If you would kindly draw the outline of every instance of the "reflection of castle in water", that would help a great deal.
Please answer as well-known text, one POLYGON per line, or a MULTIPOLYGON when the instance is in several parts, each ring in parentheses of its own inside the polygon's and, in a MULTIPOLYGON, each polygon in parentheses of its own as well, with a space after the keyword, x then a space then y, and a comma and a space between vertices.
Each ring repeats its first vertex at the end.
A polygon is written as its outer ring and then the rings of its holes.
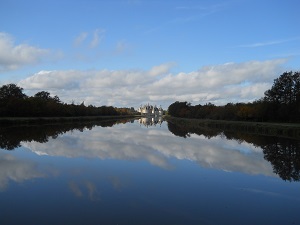
POLYGON ((161 106, 159 108, 155 106, 153 106, 148 104, 148 105, 141 106, 138 110, 138 112, 140 112, 142 116, 162 116, 163 114, 163 110, 161 106))
POLYGON ((139 123, 142 125, 147 126, 145 127, 152 126, 156 126, 157 124, 161 125, 163 121, 162 117, 160 116, 156 116, 152 117, 143 117, 139 119, 139 123))

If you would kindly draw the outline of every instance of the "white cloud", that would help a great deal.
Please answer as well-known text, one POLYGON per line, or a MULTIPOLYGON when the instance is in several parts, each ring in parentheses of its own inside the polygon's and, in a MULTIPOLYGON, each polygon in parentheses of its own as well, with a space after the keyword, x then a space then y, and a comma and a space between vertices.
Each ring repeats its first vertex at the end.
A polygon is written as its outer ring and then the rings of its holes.
POLYGON ((83 43, 86 38, 87 38, 88 34, 87 32, 83 32, 77 36, 74 41, 74 46, 78 47, 79 46, 82 44, 82 41, 83 43))
POLYGON ((16 45, 13 40, 12 36, 9 35, 5 33, 0 33, 0 71, 16 70, 17 69, 23 66, 31 64, 34 64, 40 61, 41 58, 46 55, 49 54, 49 50, 36 47, 28 45, 29 44, 22 44, 16 45))
POLYGON ((99 46, 103 45, 102 43, 105 38, 106 34, 106 29, 98 28, 94 30, 87 32, 83 32, 76 36, 73 42, 74 51, 72 52, 71 57, 77 61, 84 62, 95 62, 102 59, 106 59, 124 55, 129 55, 134 49, 132 45, 127 41, 123 39, 116 41, 113 46, 107 45, 105 47, 99 48, 99 46))
POLYGON ((52 94, 56 94, 65 102, 70 102, 73 100, 78 103, 84 101, 88 104, 101 105, 128 106, 132 106, 136 107, 144 103, 154 103, 166 107, 175 101, 189 101, 195 104, 204 104, 209 101, 217 105, 224 104, 231 102, 243 102, 252 101, 263 96, 264 92, 271 87, 274 79, 276 78, 284 71, 282 67, 287 60, 283 59, 263 61, 252 61, 241 63, 228 63, 219 65, 203 67, 197 71, 193 71, 188 73, 182 72, 175 74, 169 72, 174 64, 170 63, 155 66, 148 70, 91 70, 41 71, 19 82, 19 85, 28 91, 47 90, 52 94))
POLYGON ((106 30, 97 28, 92 32, 82 32, 74 39, 73 44, 76 48, 77 47, 81 46, 84 42, 88 42, 88 47, 93 49, 99 46, 99 45, 104 38, 105 34, 105 31, 106 30))
POLYGON ((104 38, 105 30, 101 29, 96 29, 93 34, 93 38, 91 42, 90 43, 90 48, 94 48, 98 47, 99 44, 102 40, 104 38))
POLYGON ((115 47, 114 54, 117 54, 118 55, 123 53, 130 49, 130 46, 126 41, 122 40, 123 41, 119 41, 117 42, 115 47))
POLYGON ((163 64, 156 66, 152 67, 150 71, 149 72, 150 75, 152 76, 156 76, 165 74, 169 73, 170 69, 175 65, 172 63, 165 63, 167 64, 163 64))
POLYGON ((282 39, 269 41, 263 42, 251 43, 253 44, 240 45, 237 47, 250 48, 263 47, 265 46, 276 45, 285 43, 294 41, 298 41, 300 38, 300 37, 294 37, 292 38, 282 39))
POLYGON ((41 71, 37 73, 32 76, 27 78, 19 83, 22 87, 25 87, 29 89, 66 89, 79 88, 79 84, 80 80, 78 79, 82 78, 83 72, 75 71, 69 70, 71 71, 41 71))

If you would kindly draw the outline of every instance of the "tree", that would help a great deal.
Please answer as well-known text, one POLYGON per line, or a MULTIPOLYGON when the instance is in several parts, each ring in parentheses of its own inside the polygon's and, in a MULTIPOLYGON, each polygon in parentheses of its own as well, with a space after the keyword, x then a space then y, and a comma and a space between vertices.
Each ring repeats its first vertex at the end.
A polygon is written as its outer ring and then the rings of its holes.
POLYGON ((46 101, 52 101, 56 103, 60 103, 60 100, 58 96, 56 95, 53 97, 51 97, 50 93, 45 91, 41 91, 37 93, 34 96, 34 98, 36 98, 46 101))
POLYGON ((23 110, 23 104, 25 100, 27 97, 23 92, 23 88, 19 87, 15 84, 8 84, 1 87, 0 88, 0 115, 3 116, 16 116, 20 114, 23 110))
POLYGON ((8 85, 3 85, 0 89, 0 99, 2 100, 6 100, 10 98, 23 99, 25 99, 27 97, 23 92, 23 88, 19 87, 15 84, 6 84, 8 85))
POLYGON ((287 72, 283 73, 280 77, 274 80, 274 83, 270 90, 267 90, 265 93, 264 102, 269 103, 269 107, 277 119, 291 121, 300 120, 300 72, 287 72))
POLYGON ((36 98, 38 98, 46 101, 51 99, 50 93, 45 91, 41 91, 37 93, 33 96, 36 98))
POLYGON ((275 79, 273 85, 269 91, 268 89, 265 93, 265 99, 266 101, 280 104, 284 104, 289 105, 297 101, 297 96, 299 99, 300 89, 300 76, 299 72, 297 72, 293 73, 292 71, 290 72, 286 72, 282 74, 279 78, 275 79))
POLYGON ((176 117, 189 117, 190 113, 190 108, 191 104, 186 102, 180 102, 176 101, 176 102, 171 104, 168 108, 168 111, 169 115, 176 117))
POLYGON ((57 103, 61 103, 60 99, 56 94, 52 99, 53 101, 57 103))
POLYGON ((253 104, 249 104, 251 103, 247 104, 241 104, 240 103, 239 108, 237 112, 237 115, 240 119, 245 120, 253 119, 253 118, 255 114, 255 110, 253 106, 253 104))

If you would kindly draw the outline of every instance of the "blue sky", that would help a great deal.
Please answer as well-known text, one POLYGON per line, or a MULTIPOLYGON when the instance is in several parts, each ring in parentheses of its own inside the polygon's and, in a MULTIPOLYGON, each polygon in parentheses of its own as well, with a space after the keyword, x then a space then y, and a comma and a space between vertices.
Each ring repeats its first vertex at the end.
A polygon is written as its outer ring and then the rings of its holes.
POLYGON ((220 105, 230 102, 248 102, 262 97, 265 90, 269 89, 275 79, 285 71, 298 71, 300 66, 300 25, 298 14, 300 3, 295 0, 269 0, 189 1, 175 0, 171 1, 115 0, 110 1, 82 0, 75 1, 63 0, 40 1, 36 0, 19 1, 13 0, 2 0, 0 10, 0 84, 17 83, 30 96, 41 90, 49 91, 53 95, 58 95, 62 101, 97 105, 107 105, 137 107, 141 104, 152 103, 166 107, 174 101, 188 101, 194 104, 204 104, 208 102, 220 105))

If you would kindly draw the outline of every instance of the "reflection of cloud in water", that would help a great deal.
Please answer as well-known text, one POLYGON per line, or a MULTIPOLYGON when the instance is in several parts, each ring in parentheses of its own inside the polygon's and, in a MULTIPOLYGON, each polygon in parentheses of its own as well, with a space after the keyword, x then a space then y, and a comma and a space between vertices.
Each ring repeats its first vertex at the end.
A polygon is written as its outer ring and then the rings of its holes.
POLYGON ((86 181, 85 185, 88 191, 88 195, 90 200, 95 201, 100 199, 98 193, 97 189, 95 185, 95 184, 90 181, 86 181))
POLYGON ((288 195, 275 192, 268 191, 259 189, 247 188, 240 188, 239 190, 250 192, 256 194, 264 195, 266 196, 273 197, 282 198, 294 201, 300 201, 300 198, 298 198, 294 196, 291 194, 290 196, 288 195))
POLYGON ((82 197, 83 195, 83 194, 80 188, 74 181, 70 181, 68 185, 69 185, 69 187, 72 192, 77 197, 82 197))
POLYGON ((81 157, 106 159, 137 160, 146 160, 152 164, 163 168, 170 169, 171 167, 164 156, 151 146, 151 138, 154 135, 147 135, 142 137, 141 133, 133 130, 129 131, 122 129, 123 126, 119 126, 118 129, 110 128, 96 128, 91 131, 87 131, 83 133, 76 131, 72 133, 68 133, 56 139, 50 139, 49 142, 43 144, 35 142, 27 143, 22 143, 23 146, 28 148, 35 152, 47 154, 53 156, 77 157, 81 157))
POLYGON ((262 152, 260 148, 256 148, 251 144, 245 142, 239 143, 234 140, 226 140, 219 136, 207 139, 202 136, 192 135, 187 139, 176 137, 164 128, 165 126, 140 130, 137 124, 131 125, 126 124, 108 128, 97 127, 90 131, 81 132, 77 131, 71 133, 67 133, 55 139, 50 139, 48 143, 44 144, 34 142, 21 144, 35 152, 47 154, 52 156, 81 157, 107 159, 136 160, 145 160, 154 165, 162 168, 169 169, 173 167, 168 159, 173 157, 182 160, 189 160, 197 162, 203 167, 208 167, 230 171, 236 171, 251 174, 262 174, 274 177, 271 165, 264 160, 262 152))
POLYGON ((96 186, 93 182, 89 181, 82 182, 84 183, 80 185, 80 184, 75 183, 75 181, 70 181, 68 185, 71 191, 76 197, 80 197, 80 198, 85 196, 85 192, 87 192, 86 195, 87 198, 92 201, 96 201, 100 200, 99 194, 96 186))
POLYGON ((0 190, 5 190, 9 182, 9 181, 22 182, 23 182, 30 179, 42 177, 44 176, 37 170, 36 165, 32 162, 27 161, 19 159, 14 156, 9 154, 5 154, 1 153, 0 156, 0 190))
POLYGON ((116 176, 109 176, 108 179, 115 190, 120 190, 124 188, 125 187, 127 187, 127 183, 129 183, 125 180, 123 179, 125 178, 121 179, 120 177, 116 176))

